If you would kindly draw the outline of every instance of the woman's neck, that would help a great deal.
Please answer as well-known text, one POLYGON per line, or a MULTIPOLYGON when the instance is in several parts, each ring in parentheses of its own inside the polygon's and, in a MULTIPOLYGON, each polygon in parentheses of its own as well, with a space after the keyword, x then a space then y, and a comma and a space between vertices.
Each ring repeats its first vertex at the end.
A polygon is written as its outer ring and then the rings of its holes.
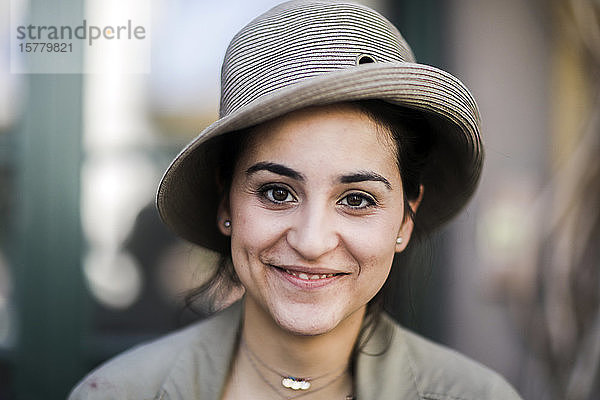
POLYGON ((332 330, 323 334, 311 336, 298 335, 287 331, 278 326, 268 313, 248 296, 245 300, 242 335, 246 346, 259 357, 261 362, 273 369, 279 371, 283 374, 299 377, 314 377, 345 370, 349 365, 351 354, 359 333, 365 311, 364 307, 348 317, 332 330))

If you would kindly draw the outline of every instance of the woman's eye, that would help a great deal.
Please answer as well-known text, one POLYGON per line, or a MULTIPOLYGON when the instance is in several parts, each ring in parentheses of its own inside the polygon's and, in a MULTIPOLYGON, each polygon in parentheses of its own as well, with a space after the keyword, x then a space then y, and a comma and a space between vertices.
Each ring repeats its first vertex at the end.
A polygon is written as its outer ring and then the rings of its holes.
POLYGON ((291 202, 295 200, 295 199, 289 190, 285 188, 281 187, 272 187, 271 188, 267 188, 263 191, 265 197, 269 200, 276 203, 282 203, 291 202))
POLYGON ((354 193, 355 194, 350 194, 346 196, 342 199, 340 203, 347 206, 354 208, 365 208, 371 206, 375 204, 375 202, 372 198, 362 194, 358 194, 354 193))

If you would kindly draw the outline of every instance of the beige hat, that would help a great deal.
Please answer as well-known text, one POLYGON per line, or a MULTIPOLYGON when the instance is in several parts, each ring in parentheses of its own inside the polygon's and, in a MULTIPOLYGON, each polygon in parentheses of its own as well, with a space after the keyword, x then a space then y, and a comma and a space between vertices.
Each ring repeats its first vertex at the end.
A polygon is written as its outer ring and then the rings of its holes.
POLYGON ((411 49, 396 28, 380 14, 363 5, 333 0, 294 0, 279 5, 250 22, 232 40, 226 52, 222 68, 220 119, 202 131, 173 161, 162 178, 157 195, 157 206, 163 221, 178 235, 192 242, 225 254, 229 253, 228 240, 217 229, 217 208, 220 201, 216 181, 217 152, 212 139, 223 134, 252 126, 307 106, 367 99, 378 99, 423 112, 432 127, 436 143, 423 176, 425 193, 415 220, 426 231, 430 231, 451 218, 464 206, 476 188, 483 162, 483 150, 479 132, 480 123, 477 105, 466 87, 456 78, 442 70, 415 62, 411 49))

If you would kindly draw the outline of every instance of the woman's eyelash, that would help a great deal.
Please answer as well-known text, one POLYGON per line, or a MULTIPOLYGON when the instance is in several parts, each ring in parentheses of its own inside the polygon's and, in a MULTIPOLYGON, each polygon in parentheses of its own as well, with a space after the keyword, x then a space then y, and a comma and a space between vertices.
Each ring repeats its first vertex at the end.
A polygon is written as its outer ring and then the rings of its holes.
POLYGON ((296 199, 291 190, 284 186, 278 185, 274 185, 270 184, 262 187, 258 191, 262 197, 273 203, 280 204, 296 201, 296 199))
MULTIPOLYGON (((257 192, 263 199, 271 203, 278 204, 285 204, 298 201, 292 190, 283 185, 273 184, 268 184, 259 188, 257 192)), ((368 194, 359 192, 354 192, 344 195, 338 202, 338 204, 354 209, 366 209, 377 205, 378 201, 372 196, 368 194)))
POLYGON ((340 200, 340 204, 353 208, 361 209, 362 208, 368 208, 374 206, 378 204, 375 198, 369 195, 362 193, 349 193, 340 200))

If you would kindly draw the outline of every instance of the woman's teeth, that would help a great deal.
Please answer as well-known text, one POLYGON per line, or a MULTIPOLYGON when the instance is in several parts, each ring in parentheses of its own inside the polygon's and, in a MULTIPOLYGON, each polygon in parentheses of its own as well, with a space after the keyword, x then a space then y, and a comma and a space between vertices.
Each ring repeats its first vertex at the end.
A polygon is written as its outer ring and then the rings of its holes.
POLYGON ((307 280, 314 280, 330 278, 334 276, 336 274, 330 273, 332 274, 308 274, 303 272, 299 272, 291 271, 286 269, 285 272, 296 277, 300 279, 307 280))

